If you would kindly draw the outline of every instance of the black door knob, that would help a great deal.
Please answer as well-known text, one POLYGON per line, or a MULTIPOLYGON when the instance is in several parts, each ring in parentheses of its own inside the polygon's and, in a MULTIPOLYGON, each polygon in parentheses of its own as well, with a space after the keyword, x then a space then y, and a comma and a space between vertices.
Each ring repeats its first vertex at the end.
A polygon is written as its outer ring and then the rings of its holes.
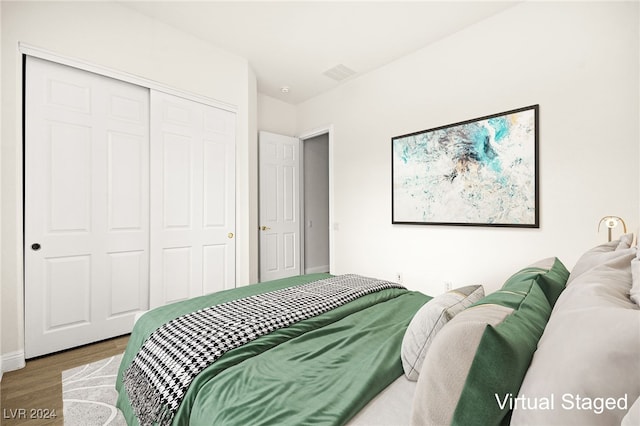
POLYGON ((32 250, 37 251, 41 248, 41 245, 39 243, 35 243, 31 245, 32 250))

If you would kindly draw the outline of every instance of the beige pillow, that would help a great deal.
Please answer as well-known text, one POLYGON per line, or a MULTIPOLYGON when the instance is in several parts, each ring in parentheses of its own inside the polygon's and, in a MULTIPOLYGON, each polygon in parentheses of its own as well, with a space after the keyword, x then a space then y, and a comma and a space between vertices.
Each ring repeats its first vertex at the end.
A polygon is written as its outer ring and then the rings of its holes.
POLYGON ((519 391, 524 401, 514 409, 510 425, 589 425, 620 424, 631 404, 640 396, 640 308, 627 297, 631 286, 631 261, 635 256, 635 248, 619 250, 620 254, 609 258, 577 276, 559 297, 519 391), (554 400, 553 408, 539 406, 535 409, 528 409, 536 403, 541 404, 546 400, 554 400), (610 407, 602 407, 603 401, 610 401, 610 407))
POLYGON ((409 380, 416 381, 421 370, 425 355, 434 337, 450 319, 466 308, 484 297, 484 291, 481 285, 473 285, 459 288, 434 297, 421 308, 413 317, 404 335, 401 350, 402 365, 406 376, 409 380))
POLYGON ((428 356, 417 384, 413 402, 411 424, 413 426, 452 424, 453 416, 462 394, 468 374, 487 326, 494 326, 500 324, 513 313, 514 309, 510 307, 490 304, 471 307, 458 315, 439 336, 428 356))
POLYGON ((552 309, 551 301, 556 302, 557 287, 563 288, 569 273, 559 260, 554 259, 549 269, 537 267, 527 267, 513 274, 498 291, 490 294, 452 319, 435 338, 425 358, 417 383, 413 402, 411 424, 416 426, 431 425, 490 425, 507 424, 511 411, 508 405, 502 405, 495 399, 517 394, 552 309))

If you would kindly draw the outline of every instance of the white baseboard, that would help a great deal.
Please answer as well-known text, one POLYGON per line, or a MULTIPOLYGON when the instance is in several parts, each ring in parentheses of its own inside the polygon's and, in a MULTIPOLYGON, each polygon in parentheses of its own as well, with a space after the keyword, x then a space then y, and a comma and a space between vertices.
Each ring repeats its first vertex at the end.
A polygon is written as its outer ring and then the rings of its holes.
POLYGON ((320 273, 329 272, 329 265, 322 265, 320 266, 305 268, 305 274, 320 273))
POLYGON ((25 356, 24 351, 16 351, 4 354, 2 354, 2 372, 6 372, 20 369, 26 366, 25 360, 25 356))

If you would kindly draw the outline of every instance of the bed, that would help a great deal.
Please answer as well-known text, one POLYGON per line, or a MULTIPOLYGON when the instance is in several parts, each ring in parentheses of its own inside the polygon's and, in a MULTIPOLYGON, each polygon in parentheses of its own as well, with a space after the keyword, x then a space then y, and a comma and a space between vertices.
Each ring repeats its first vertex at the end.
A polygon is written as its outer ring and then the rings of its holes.
POLYGON ((481 285, 467 286, 433 297, 385 281, 354 275, 311 274, 229 290, 161 307, 145 313, 135 324, 117 377, 118 405, 130 425, 142 424, 207 425, 441 425, 640 424, 640 261, 630 235, 584 252, 570 273, 558 258, 547 258, 516 270, 499 290, 485 295, 481 285), (254 312, 254 304, 262 305, 258 314, 240 319, 220 312, 254 312), (214 330, 243 326, 229 334, 214 330), (273 300, 297 301, 282 304, 273 300))

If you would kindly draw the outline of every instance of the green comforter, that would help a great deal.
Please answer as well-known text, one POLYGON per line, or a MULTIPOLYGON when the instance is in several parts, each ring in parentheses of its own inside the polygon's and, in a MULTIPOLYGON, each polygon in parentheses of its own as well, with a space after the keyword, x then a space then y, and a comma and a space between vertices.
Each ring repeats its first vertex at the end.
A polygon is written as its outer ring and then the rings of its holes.
MULTIPOLYGON (((400 348, 405 329, 416 311, 431 298, 420 293, 397 289, 387 289, 361 298, 324 314, 300 322, 257 339, 227 353, 201 373, 192 383, 174 419, 176 425, 290 425, 313 424, 339 425, 345 423, 353 416, 372 398, 402 374, 400 348)), ((122 375, 147 337, 161 324, 179 316, 211 305, 329 277, 325 274, 312 274, 248 286, 196 298, 155 309, 144 315, 136 324, 123 357, 116 385, 119 394, 118 405, 130 425, 138 424, 122 384, 122 375)))

